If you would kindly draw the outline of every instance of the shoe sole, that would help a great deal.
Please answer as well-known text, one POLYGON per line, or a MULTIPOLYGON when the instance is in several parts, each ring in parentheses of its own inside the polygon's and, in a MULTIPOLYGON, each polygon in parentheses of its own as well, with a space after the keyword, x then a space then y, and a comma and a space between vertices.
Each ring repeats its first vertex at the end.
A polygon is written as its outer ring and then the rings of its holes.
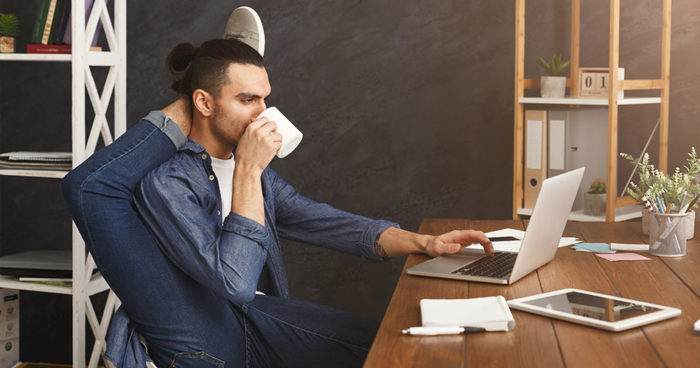
POLYGON ((246 6, 242 6, 237 8, 232 12, 226 25, 224 36, 226 38, 227 32, 226 31, 233 16, 239 9, 247 11, 247 15, 252 15, 255 25, 258 36, 258 41, 256 46, 253 46, 260 54, 262 57, 264 55, 265 43, 265 38, 264 31, 261 19, 257 13, 253 8, 246 6))

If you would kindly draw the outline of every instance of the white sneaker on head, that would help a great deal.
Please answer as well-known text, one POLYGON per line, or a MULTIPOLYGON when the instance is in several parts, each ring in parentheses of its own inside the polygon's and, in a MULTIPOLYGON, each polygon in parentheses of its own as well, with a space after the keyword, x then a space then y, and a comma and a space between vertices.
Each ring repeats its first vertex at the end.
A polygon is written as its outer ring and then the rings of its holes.
POLYGON ((264 55, 265 41, 263 26, 260 18, 253 8, 243 6, 235 9, 231 14, 227 22, 225 29, 224 38, 227 39, 234 38, 239 40, 254 48, 262 56, 264 55))

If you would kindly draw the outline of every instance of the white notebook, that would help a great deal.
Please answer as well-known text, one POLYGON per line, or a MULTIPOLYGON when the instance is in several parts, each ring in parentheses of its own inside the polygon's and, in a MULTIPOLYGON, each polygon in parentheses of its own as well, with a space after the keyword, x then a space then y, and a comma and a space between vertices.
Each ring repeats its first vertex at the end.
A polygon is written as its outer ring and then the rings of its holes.
POLYGON ((509 331, 515 328, 515 322, 504 297, 500 296, 488 297, 465 299, 422 299, 420 303, 422 322, 422 326, 445 326, 478 327, 484 328, 488 331, 509 331))

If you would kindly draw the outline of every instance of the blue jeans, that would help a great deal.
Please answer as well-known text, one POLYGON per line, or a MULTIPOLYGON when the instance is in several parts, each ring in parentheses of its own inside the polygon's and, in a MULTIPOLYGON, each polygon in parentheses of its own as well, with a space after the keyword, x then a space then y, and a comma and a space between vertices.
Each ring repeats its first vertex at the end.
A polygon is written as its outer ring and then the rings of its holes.
MULTIPOLYGON (((236 306, 214 293, 204 285, 199 284, 175 266, 161 250, 131 205, 133 191, 143 176, 177 152, 173 141, 160 129, 148 121, 141 121, 113 143, 97 152, 66 176, 62 183, 63 193, 72 216, 103 276, 122 302, 137 330, 148 344, 148 353, 158 366, 196 367, 319 366, 361 366, 378 327, 376 323, 352 314, 316 304, 272 296, 258 296, 250 303, 236 306)), ((174 124, 166 121, 171 130, 174 124)))

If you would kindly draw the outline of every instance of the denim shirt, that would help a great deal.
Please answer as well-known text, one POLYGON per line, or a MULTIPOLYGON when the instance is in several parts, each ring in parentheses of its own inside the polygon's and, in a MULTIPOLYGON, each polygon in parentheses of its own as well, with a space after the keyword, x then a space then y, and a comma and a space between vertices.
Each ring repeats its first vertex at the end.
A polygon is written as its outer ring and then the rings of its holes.
POLYGON ((261 177, 265 214, 265 225, 231 211, 221 223, 221 198, 216 176, 212 168, 210 156, 201 145, 190 139, 174 156, 144 178, 135 193, 136 208, 168 257, 189 276, 237 305, 245 304, 253 299, 263 267, 268 266, 270 290, 265 290, 272 295, 290 297, 279 238, 283 238, 306 243, 360 256, 373 261, 383 260, 374 252, 374 244, 379 235, 389 227, 398 225, 388 221, 374 220, 336 209, 326 204, 316 202, 301 195, 269 167, 264 170, 261 177))
MULTIPOLYGON (((350 253, 375 261, 382 260, 374 253, 374 242, 384 230, 397 224, 385 221, 377 221, 338 210, 328 205, 315 202, 300 195, 275 172, 268 168, 263 172, 262 179, 266 226, 232 212, 221 222, 221 202, 217 179, 212 169, 209 154, 195 141, 187 140, 177 126, 160 111, 153 111, 145 118, 167 135, 179 150, 175 155, 144 178, 134 194, 137 210, 169 258, 188 275, 236 304, 243 303, 253 298, 261 270, 265 264, 270 289, 265 291, 272 296, 289 297, 289 291, 279 241, 280 237, 350 253)), ((136 325, 122 305, 112 319, 107 340, 105 363, 110 367, 145 367, 151 360, 136 325)))

